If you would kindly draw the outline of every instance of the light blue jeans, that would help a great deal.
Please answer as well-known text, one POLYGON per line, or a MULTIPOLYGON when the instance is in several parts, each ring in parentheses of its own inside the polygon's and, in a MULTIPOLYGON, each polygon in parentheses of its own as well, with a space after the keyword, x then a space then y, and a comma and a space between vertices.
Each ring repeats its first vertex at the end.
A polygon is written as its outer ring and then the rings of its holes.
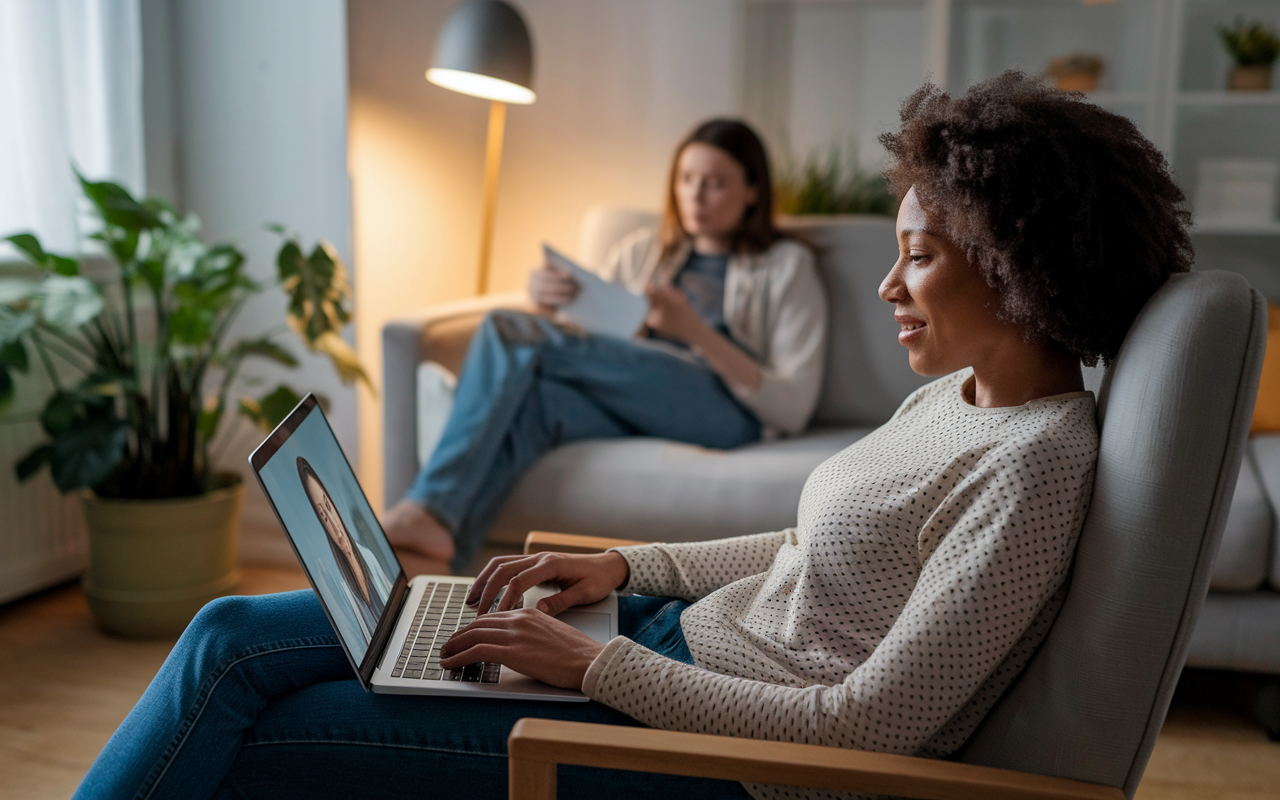
POLYGON ((754 415, 737 401, 714 372, 702 362, 641 343, 607 336, 573 334, 540 316, 510 311, 490 312, 474 335, 460 376, 453 409, 433 455, 405 496, 430 511, 455 535, 454 571, 464 568, 476 554, 503 503, 521 476, 547 451, 564 443, 593 438, 652 436, 725 450, 759 439, 760 426, 754 415))
MULTIPOLYGON (((309 590, 275 595, 223 598, 206 605, 184 633, 150 685, 103 750, 78 788, 73 800, 199 800, 203 798, 290 800, 297 798, 445 798, 475 800, 507 797, 506 739, 514 722, 526 716, 634 726, 640 723, 599 703, 569 703, 371 694, 362 690, 314 594, 309 590)), ((561 797, 696 798, 743 800, 748 796, 739 783, 602 769, 560 767, 561 797)), ((663 598, 619 597, 619 632, 671 658, 691 662, 678 621, 686 601, 663 598)))

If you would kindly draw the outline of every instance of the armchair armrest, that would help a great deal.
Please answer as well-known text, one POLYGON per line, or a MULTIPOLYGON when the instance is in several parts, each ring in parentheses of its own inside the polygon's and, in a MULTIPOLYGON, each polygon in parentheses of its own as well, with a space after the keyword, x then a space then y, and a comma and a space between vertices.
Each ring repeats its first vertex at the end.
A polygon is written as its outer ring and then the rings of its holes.
POLYGON ((473 330, 485 313, 500 308, 529 309, 528 299, 522 292, 478 297, 433 305, 387 321, 382 329, 383 365, 382 381, 384 445, 384 500, 388 507, 400 499, 417 474, 417 367, 423 361, 436 361, 456 374, 473 330))
POLYGON ((839 791, 857 791, 938 800, 1126 800, 1121 788, 967 764, 830 747, 608 725, 528 718, 517 721, 508 740, 510 800, 554 800, 558 763, 730 780, 791 785, 839 791))
POLYGON ((636 540, 589 536, 537 531, 526 534, 523 551, 527 555, 543 552, 588 553, 596 553, 603 552, 611 548, 646 544, 649 542, 636 540))

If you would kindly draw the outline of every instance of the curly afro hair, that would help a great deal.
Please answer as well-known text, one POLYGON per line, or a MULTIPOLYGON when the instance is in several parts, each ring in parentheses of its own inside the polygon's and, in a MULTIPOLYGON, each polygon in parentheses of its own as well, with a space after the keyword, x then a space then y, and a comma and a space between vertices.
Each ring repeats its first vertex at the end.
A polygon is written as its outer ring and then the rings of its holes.
POLYGON ((1002 298, 1001 317, 1023 327, 1030 339, 1057 343, 1089 365, 1113 360, 1138 310, 1171 273, 1189 271, 1193 258, 1184 193, 1172 181, 1164 155, 1128 120, 1090 103, 1081 94, 1058 91, 1018 71, 1008 71, 954 98, 928 82, 901 105, 902 129, 879 137, 894 160, 884 175, 899 198, 913 187, 923 209, 967 255, 1002 298))

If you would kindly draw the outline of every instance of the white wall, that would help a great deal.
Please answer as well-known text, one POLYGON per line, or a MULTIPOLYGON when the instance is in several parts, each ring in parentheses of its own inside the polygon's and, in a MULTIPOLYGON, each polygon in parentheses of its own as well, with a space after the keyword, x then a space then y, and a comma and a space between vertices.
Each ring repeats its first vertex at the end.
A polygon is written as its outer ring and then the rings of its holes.
POLYGON ((754 3, 746 7, 746 69, 745 104, 748 117, 773 140, 778 160, 789 155, 798 161, 815 152, 825 154, 831 146, 855 147, 862 166, 874 169, 882 166, 887 155, 877 141, 879 133, 897 128, 899 103, 922 84, 930 56, 925 45, 926 10, 923 3, 896 0, 867 1, 855 3, 754 3))
MULTIPOLYGON (((274 285, 274 255, 280 240, 262 229, 266 222, 280 222, 299 232, 308 245, 320 237, 331 240, 350 265, 350 192, 347 171, 347 104, 346 7, 342 0, 143 0, 144 60, 149 185, 152 190, 175 196, 180 206, 201 216, 206 241, 232 240, 247 253, 254 276, 269 286, 242 314, 235 333, 250 335, 283 326, 284 296, 274 285)), ((330 417, 339 440, 354 462, 357 456, 355 391, 341 386, 326 358, 306 355, 301 369, 257 368, 264 384, 253 389, 258 394, 283 380, 301 392, 316 391, 332 401, 330 417)), ((278 556, 293 561, 257 485, 250 485, 247 497, 243 548, 249 557, 278 556)), ((262 433, 237 418, 224 444, 223 464, 240 470, 262 433)), ((301 356, 303 348, 298 338, 285 331, 279 340, 301 356)))
MULTIPOLYGON (((594 203, 657 209, 674 145, 697 122, 712 115, 741 113, 741 7, 733 0, 513 0, 530 25, 534 47, 536 104, 510 107, 498 205, 491 286, 494 291, 520 290, 544 240, 575 250, 581 216, 594 203)), ((455 0, 350 0, 348 11, 351 107, 351 169, 353 174, 359 352, 365 363, 381 371, 380 330, 386 319, 424 305, 467 296, 472 291, 478 244, 487 103, 430 85, 424 78, 437 34, 455 0)), ((379 401, 362 392, 360 412, 361 478, 371 499, 381 499, 381 414, 379 401)))

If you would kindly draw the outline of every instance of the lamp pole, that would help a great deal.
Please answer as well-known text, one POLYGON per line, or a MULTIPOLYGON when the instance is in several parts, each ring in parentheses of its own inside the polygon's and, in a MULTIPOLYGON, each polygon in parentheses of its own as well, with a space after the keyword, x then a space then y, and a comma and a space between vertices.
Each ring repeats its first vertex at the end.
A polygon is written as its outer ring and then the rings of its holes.
POLYGON ((481 230, 481 236, 477 277, 477 294, 484 295, 488 290, 494 222, 505 125, 506 103, 493 99, 490 106, 487 137, 481 230))

